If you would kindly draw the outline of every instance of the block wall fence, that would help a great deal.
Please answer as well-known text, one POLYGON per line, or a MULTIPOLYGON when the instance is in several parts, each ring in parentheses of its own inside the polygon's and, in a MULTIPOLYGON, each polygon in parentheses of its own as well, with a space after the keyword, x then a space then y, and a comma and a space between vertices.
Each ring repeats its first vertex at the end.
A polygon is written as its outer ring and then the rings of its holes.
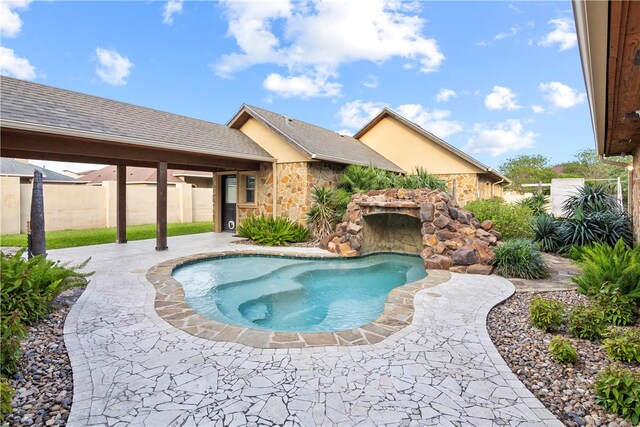
MULTIPOLYGON (((115 181, 104 181, 102 185, 44 184, 45 225, 47 230, 84 229, 111 227, 116 227, 116 205, 117 189, 115 181)), ((186 183, 167 186, 168 223, 184 223, 206 221, 212 221, 213 216, 212 195, 212 188, 195 188, 186 183)), ((0 220, 0 234, 26 233, 26 224, 30 217, 30 208, 32 188, 31 184, 21 184, 19 177, 0 177, 0 195, 1 199, 0 220)), ((153 224, 156 220, 156 185, 127 185, 127 225, 153 224)))

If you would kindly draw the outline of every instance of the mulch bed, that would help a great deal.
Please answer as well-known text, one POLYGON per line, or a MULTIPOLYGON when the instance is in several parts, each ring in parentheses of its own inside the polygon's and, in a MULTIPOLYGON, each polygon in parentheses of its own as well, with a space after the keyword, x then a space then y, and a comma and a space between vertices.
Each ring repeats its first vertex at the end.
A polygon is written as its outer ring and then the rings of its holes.
POLYGON ((16 392, 12 404, 12 413, 5 418, 9 426, 61 426, 66 424, 73 399, 73 386, 72 369, 64 342, 63 329, 66 317, 71 307, 84 291, 84 287, 78 287, 63 292, 53 302, 53 306, 60 307, 46 318, 29 328, 28 335, 22 344, 22 352, 18 372, 9 379, 16 392))
MULTIPOLYGON (((536 297, 550 298, 563 302, 569 307, 586 302, 587 298, 573 290, 561 292, 527 293, 518 293, 492 310, 488 316, 487 325, 490 336, 500 353, 511 369, 535 396, 555 415, 568 426, 631 426, 631 424, 618 416, 606 413, 603 408, 595 404, 595 394, 593 388, 596 375, 599 371, 612 363, 608 358, 605 351, 600 348, 601 343, 570 337, 564 329, 558 333, 567 336, 579 354, 579 361, 573 365, 565 365, 555 362, 548 350, 548 345, 554 335, 537 329, 529 324, 529 309, 531 301, 536 297)), ((630 366, 638 364, 625 364, 630 366)))

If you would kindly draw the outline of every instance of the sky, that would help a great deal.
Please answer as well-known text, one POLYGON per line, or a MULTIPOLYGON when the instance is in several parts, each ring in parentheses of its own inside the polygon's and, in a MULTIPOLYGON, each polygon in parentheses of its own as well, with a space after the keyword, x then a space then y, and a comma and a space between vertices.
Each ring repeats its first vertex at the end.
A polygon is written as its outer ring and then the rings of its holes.
MULTIPOLYGON (((386 106, 495 169, 507 159, 523 154, 542 154, 555 163, 570 161, 579 150, 595 147, 570 1, 418 2, 392 0, 310 1, 111 1, 99 2, 0 0, 0 74, 224 124, 231 119, 244 102, 346 134, 353 134, 386 106)), ((33 161, 52 169, 84 170, 88 165, 33 161)))

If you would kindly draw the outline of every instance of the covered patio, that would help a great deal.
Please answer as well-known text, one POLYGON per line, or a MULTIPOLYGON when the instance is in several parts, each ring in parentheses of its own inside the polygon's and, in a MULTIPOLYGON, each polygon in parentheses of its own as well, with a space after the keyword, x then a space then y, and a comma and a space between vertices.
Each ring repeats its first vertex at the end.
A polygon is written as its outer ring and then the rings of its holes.
POLYGON ((167 168, 212 172, 257 170, 259 163, 275 161, 270 155, 241 132, 222 125, 78 93, 27 82, 3 76, 0 81, 2 94, 0 131, 1 135, 0 156, 5 157, 71 162, 107 164, 117 165, 117 243, 126 243, 126 166, 157 168, 156 227, 156 251, 167 250, 167 168))

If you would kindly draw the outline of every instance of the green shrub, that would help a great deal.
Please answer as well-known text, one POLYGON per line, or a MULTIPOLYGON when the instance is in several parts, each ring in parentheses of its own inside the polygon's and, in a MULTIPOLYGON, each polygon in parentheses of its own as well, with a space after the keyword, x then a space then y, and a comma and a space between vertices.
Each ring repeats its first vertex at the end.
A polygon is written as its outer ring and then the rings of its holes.
POLYGON ((549 352, 551 353, 555 360, 561 363, 571 364, 575 363, 578 359, 578 353, 567 338, 556 336, 551 341, 548 348, 549 352))
POLYGON ((633 237, 630 219, 624 214, 618 214, 610 212, 586 214, 580 210, 572 217, 566 218, 559 221, 558 233, 561 245, 567 247, 573 245, 581 246, 590 245, 596 243, 606 243, 613 246, 619 240, 623 240, 630 245, 633 241, 633 237))
POLYGON ((609 366, 599 373, 595 385, 596 403, 611 412, 620 415, 627 420, 636 426, 640 421, 640 372, 614 366, 609 366))
POLYGON ((594 300, 601 309, 605 317, 605 321, 610 324, 618 326, 623 326, 634 325, 637 312, 637 306, 634 299, 621 293, 618 286, 609 284, 605 284, 601 289, 599 293, 594 296, 594 300))
POLYGON ((11 401, 14 395, 14 391, 9 382, 7 378, 3 377, 0 380, 0 423, 3 423, 5 420, 5 414, 11 413, 11 401))
POLYGON ((579 262, 582 274, 572 279, 578 286, 578 292, 588 295, 595 295, 599 293, 604 285, 608 283, 617 286, 621 294, 640 299, 640 247, 631 250, 624 241, 620 240, 612 247, 606 244, 597 243, 590 247, 584 247, 581 251, 581 258, 579 262))
POLYGON ((544 213, 536 217, 533 222, 534 240, 539 246, 541 251, 555 253, 561 249, 562 240, 559 234, 560 225, 559 221, 551 215, 544 213))
POLYGON ((549 277, 550 271, 541 254, 532 242, 522 239, 513 239, 505 242, 494 249, 495 256, 491 262, 495 267, 496 274, 508 277, 530 279, 539 279, 549 277))
POLYGON ((45 316, 49 311, 49 304, 61 291, 86 283, 85 278, 94 273, 82 273, 78 271, 85 267, 90 259, 76 266, 71 266, 48 260, 43 254, 26 261, 22 256, 25 250, 23 249, 12 255, 0 254, 1 275, 0 286, 1 293, 0 310, 3 313, 19 312, 20 322, 30 324, 45 316))
POLYGON ((584 214, 603 213, 610 212, 621 213, 621 208, 616 197, 611 193, 611 189, 606 184, 595 184, 587 182, 583 186, 579 188, 577 193, 566 200, 563 205, 563 210, 567 217, 574 217, 581 210, 584 214))
POLYGON ((531 226, 533 215, 532 210, 525 206, 505 203, 503 199, 495 197, 490 199, 480 199, 469 202, 465 205, 465 209, 473 213, 478 221, 491 220, 494 224, 495 229, 500 233, 503 239, 525 238, 529 238, 533 237, 533 232, 531 226))
POLYGON ((15 311, 7 312, 2 311, 0 315, 0 373, 4 375, 8 375, 12 374, 16 371, 18 362, 21 352, 20 342, 26 335, 26 328, 20 318, 20 312, 16 310, 15 311))
POLYGON ((564 304, 556 300, 543 298, 535 298, 532 302, 530 308, 530 320, 532 325, 546 332, 558 331, 562 325, 566 308, 564 304))
POLYGON ((626 329, 618 334, 609 337, 605 339, 602 346, 606 351, 610 359, 619 361, 630 362, 640 362, 640 330, 636 329, 626 329))
POLYGON ((568 327, 570 331, 575 337, 584 339, 593 340, 601 338, 606 325, 604 314, 598 305, 579 305, 574 307, 569 311, 568 323, 568 327))
POLYGON ((296 222, 284 217, 280 217, 274 218, 270 216, 263 215, 256 217, 249 217, 245 218, 240 226, 238 226, 237 231, 240 236, 250 239, 254 242, 268 246, 285 246, 291 243, 295 243, 305 241, 310 237, 310 231, 306 228, 296 222))

